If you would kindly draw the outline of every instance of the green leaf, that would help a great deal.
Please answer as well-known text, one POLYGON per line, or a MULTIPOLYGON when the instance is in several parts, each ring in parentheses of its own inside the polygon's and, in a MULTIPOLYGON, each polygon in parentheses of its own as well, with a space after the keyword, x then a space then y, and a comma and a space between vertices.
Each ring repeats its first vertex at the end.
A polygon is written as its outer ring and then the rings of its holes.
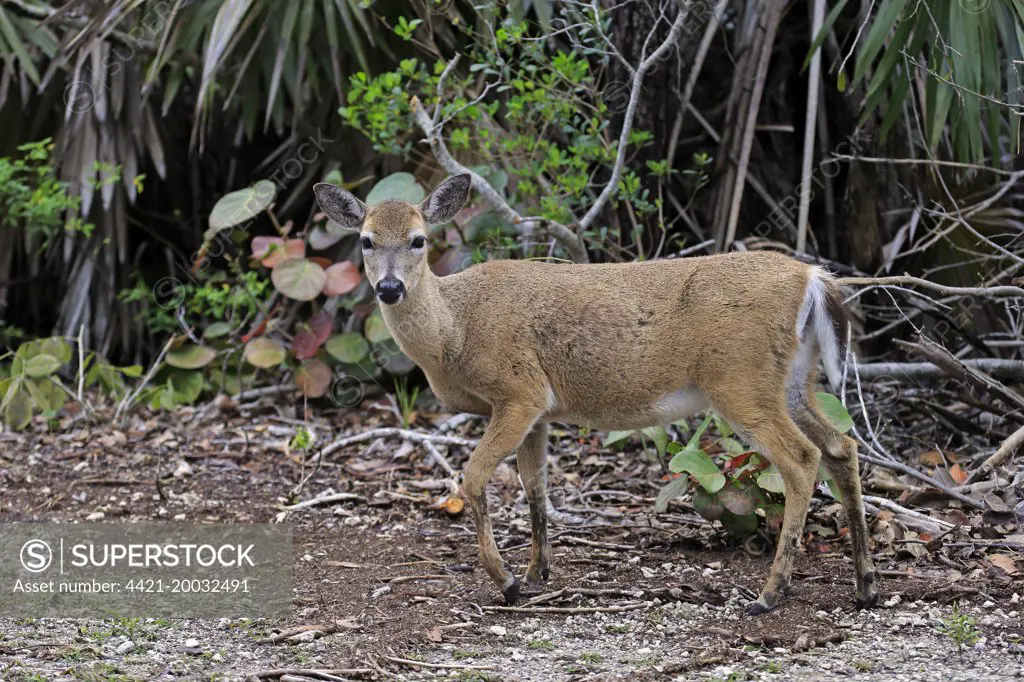
POLYGON ((266 337, 258 337, 249 341, 246 346, 244 352, 244 358, 250 364, 256 367, 265 369, 277 366, 284 361, 286 354, 285 350, 278 342, 266 337))
POLYGON ((143 367, 140 365, 130 365, 128 366, 116 367, 124 376, 131 378, 140 378, 143 373, 143 367))
POLYGON ((293 258, 282 261, 273 268, 271 278, 274 285, 281 293, 295 300, 308 301, 315 299, 321 292, 327 280, 327 275, 320 265, 306 258, 293 258))
POLYGON ((192 404, 197 400, 202 390, 204 382, 202 373, 198 371, 180 371, 172 373, 169 380, 173 393, 174 401, 178 404, 192 404))
MULTIPOLYGON (((670 481, 665 485, 660 490, 655 501, 654 510, 657 513, 663 513, 667 508, 669 501, 685 493, 689 486, 689 481, 687 477, 681 476, 670 481)), ((627 434, 632 432, 623 432, 627 434)))
POLYGON ((328 339, 325 345, 325 350, 333 357, 346 364, 358 363, 369 353, 370 347, 368 341, 360 334, 353 331, 336 335, 328 339))
POLYGON ((54 412, 62 408, 67 400, 68 396, 52 379, 46 378, 36 380, 30 379, 25 382, 25 386, 36 405, 41 410, 47 412, 54 412))
POLYGON ((23 366, 23 373, 29 377, 36 378, 48 376, 57 370, 61 365, 60 361, 53 356, 45 353, 41 353, 32 357, 26 361, 23 366))
POLYGON ((725 487, 726 479, 717 466, 706 453, 698 449, 689 447, 676 454, 669 463, 669 469, 675 473, 686 472, 692 475, 704 489, 713 494, 725 487))
POLYGON ((854 423, 848 411, 839 399, 835 396, 831 394, 823 392, 816 392, 817 405, 820 410, 837 429, 844 433, 852 429, 854 425, 854 423))
POLYGON ((823 42, 827 37, 840 13, 849 0, 840 0, 824 19, 822 26, 810 47, 801 68, 802 71, 807 69, 814 54, 821 46, 823 42))
POLYGON ((206 327, 203 335, 205 339, 213 339, 222 337, 230 334, 233 330, 233 326, 226 322, 218 321, 212 323, 206 327))
POLYGON ((378 308, 366 321, 364 328, 364 333, 367 339, 373 344, 379 343, 392 338, 391 334, 378 308))
POLYGON ((657 452, 662 455, 665 454, 669 441, 669 436, 665 428, 660 426, 644 428, 641 431, 644 435, 654 441, 657 452))
POLYGON ((378 366, 394 376, 401 376, 409 373, 416 367, 415 363, 401 351, 394 339, 388 339, 378 344, 374 344, 371 356, 378 366))
POLYGON ((741 515, 734 514, 726 509, 721 516, 720 520, 727 533, 737 539, 743 539, 753 534, 757 531, 758 523, 758 519, 757 515, 752 513, 741 515))
POLYGON ((32 412, 32 400, 28 392, 18 381, 8 391, 3 417, 4 422, 11 430, 19 430, 25 428, 31 420, 32 412))
POLYGON ((833 497, 838 501, 842 501, 842 496, 837 484, 825 468, 823 464, 819 464, 818 479, 825 483, 833 497))
POLYGON ((631 430, 625 431, 610 431, 602 442, 602 446, 609 446, 629 439, 630 437, 635 431, 631 430))
POLYGON ((785 490, 784 483, 781 474, 776 466, 773 463, 769 468, 762 472, 757 477, 757 484, 763 490, 774 493, 784 494, 785 490))
POLYGON ((185 344, 177 349, 168 353, 165 359, 167 364, 176 368, 189 370, 202 368, 214 360, 216 356, 216 352, 211 348, 189 344, 185 344))
POLYGON ((413 204, 417 204, 425 198, 426 192, 411 173, 400 172, 387 176, 373 187, 366 197, 366 205, 371 206, 384 200, 391 199, 404 201, 413 204))
POLYGON ((272 204, 276 196, 276 184, 269 180, 261 180, 248 188, 229 193, 216 202, 209 219, 209 229, 203 237, 207 240, 212 239, 219 231, 245 223, 261 213, 272 204))

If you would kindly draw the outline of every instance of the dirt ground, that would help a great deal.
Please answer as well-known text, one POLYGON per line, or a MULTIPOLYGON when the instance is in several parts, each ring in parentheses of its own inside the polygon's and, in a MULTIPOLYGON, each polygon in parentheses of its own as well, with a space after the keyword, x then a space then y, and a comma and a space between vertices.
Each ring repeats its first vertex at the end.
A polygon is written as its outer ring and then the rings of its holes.
MULTIPOLYGON (((527 595, 516 611, 503 611, 500 595, 478 568, 471 519, 434 508, 444 476, 421 451, 395 441, 356 444, 327 458, 314 473, 287 444, 297 426, 278 416, 255 426, 215 419, 193 428, 153 420, 123 432, 98 427, 48 435, 0 436, 0 522, 65 521, 286 522, 294 526, 294 613, 288 620, 0 619, 0 680, 192 680, 317 679, 600 680, 711 679, 1005 680, 1024 676, 1024 582, 964 562, 953 567, 923 555, 909 564, 880 554, 882 603, 872 611, 854 611, 851 562, 843 542, 808 543, 797 564, 790 597, 774 612, 752 619, 742 613, 767 573, 771 558, 731 546, 710 524, 697 522, 681 503, 660 516, 651 509, 660 471, 638 456, 621 488, 647 492, 589 497, 582 524, 553 523, 553 574, 542 595, 527 595), (944 630, 953 620, 953 601, 978 634, 961 648, 944 630), (288 512, 281 507, 331 491, 352 493, 357 498, 288 512), (296 493, 297 482, 312 474, 296 493)), ((528 560, 529 521, 513 468, 503 465, 489 494, 502 553, 521 575, 528 560)), ((558 482, 573 481, 572 466, 587 466, 584 453, 568 451, 553 458, 553 502, 561 510, 558 482)), ((322 443, 348 427, 334 422, 316 431, 322 443)), ((457 469, 465 453, 453 446, 447 456, 457 469)))

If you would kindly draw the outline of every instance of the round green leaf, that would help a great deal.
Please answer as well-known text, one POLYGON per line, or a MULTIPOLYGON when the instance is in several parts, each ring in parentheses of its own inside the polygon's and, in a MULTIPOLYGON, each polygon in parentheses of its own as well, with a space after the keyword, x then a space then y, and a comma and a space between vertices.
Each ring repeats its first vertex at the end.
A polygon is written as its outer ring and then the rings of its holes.
POLYGON ((294 258, 283 261, 274 267, 271 274, 272 282, 281 293, 295 300, 308 301, 315 299, 321 292, 327 280, 327 275, 322 267, 316 263, 306 258, 294 258))
POLYGON ((655 512, 660 513, 666 511, 669 501, 685 493, 690 484, 688 477, 682 476, 672 480, 662 487, 657 496, 654 507, 655 512))
POLYGON ((400 172, 387 176, 373 187, 366 198, 366 204, 371 206, 384 200, 391 199, 404 201, 413 204, 417 204, 425 198, 426 192, 410 173, 400 172))
POLYGON ((276 196, 276 186, 274 182, 267 180, 262 180, 248 188, 229 193, 217 201, 210 215, 209 222, 210 229, 207 233, 207 238, 221 230, 244 223, 265 210, 274 200, 276 196))
POLYGON ((401 351, 394 339, 388 339, 373 346, 372 358, 379 366, 393 376, 401 376, 409 373, 416 367, 415 363, 401 351))
POLYGON ((354 364, 365 358, 370 349, 369 344, 362 335, 354 332, 348 332, 333 336, 325 343, 325 350, 333 357, 346 364, 354 364))
POLYGON ((244 352, 244 358, 250 364, 256 367, 265 369, 277 366, 285 359, 286 353, 284 348, 275 341, 266 337, 259 337, 249 341, 246 346, 244 352))
POLYGON ((214 360, 216 353, 213 349, 201 346, 190 344, 186 344, 173 351, 169 352, 166 356, 166 361, 168 365, 181 369, 198 369, 204 367, 214 360))
POLYGON ((387 327, 378 308, 366 321, 364 331, 366 337, 372 344, 380 343, 392 338, 391 334, 387 327))
POLYGON ((694 490, 692 498, 692 502, 695 510, 700 516, 710 521, 719 520, 725 511, 725 507, 719 499, 717 495, 708 493, 704 488, 698 486, 694 490))
POLYGON ((773 493, 784 494, 785 490, 782 477, 777 467, 773 464, 767 469, 759 474, 757 478, 757 484, 762 490, 773 493))
POLYGON ((51 354, 41 353, 30 358, 24 362, 23 369, 24 373, 29 377, 35 378, 48 376, 57 370, 61 364, 59 360, 51 354))
POLYGON ((816 393, 817 405, 820 410, 838 430, 845 433, 854 427, 854 423, 847 409, 843 405, 839 398, 831 394, 822 392, 816 393))
POLYGON ((743 539, 755 533, 759 524, 757 515, 752 513, 749 514, 737 515, 725 509, 720 520, 727 533, 737 539, 743 539))
POLYGON ((204 339, 213 339, 222 337, 230 334, 233 330, 232 325, 226 322, 218 321, 219 322, 214 322, 207 326, 204 332, 204 339))
POLYGON ((20 430, 27 426, 31 420, 32 412, 32 400, 26 389, 19 385, 15 385, 6 398, 6 404, 3 415, 3 420, 7 426, 13 430, 20 430))
POLYGON ((707 454, 695 447, 687 447, 673 456, 668 468, 675 473, 686 472, 692 475, 702 487, 710 493, 718 492, 725 486, 726 480, 715 463, 710 458, 707 454))

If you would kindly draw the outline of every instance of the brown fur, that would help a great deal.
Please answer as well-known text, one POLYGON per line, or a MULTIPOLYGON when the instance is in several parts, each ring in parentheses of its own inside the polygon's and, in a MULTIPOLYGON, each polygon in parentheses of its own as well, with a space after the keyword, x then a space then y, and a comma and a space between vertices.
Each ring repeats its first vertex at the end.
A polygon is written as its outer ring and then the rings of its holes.
MULTIPOLYGON (((436 396, 452 408, 492 417, 465 470, 464 487, 476 524, 482 564, 510 603, 518 597, 519 583, 501 561, 490 527, 484 489, 499 461, 515 450, 531 513, 533 549, 526 582, 532 586, 547 578, 550 556, 547 534, 545 455, 548 422, 556 421, 609 429, 628 429, 663 424, 711 406, 778 465, 786 487, 786 508, 776 558, 760 598, 747 609, 752 615, 773 608, 786 588, 822 457, 840 488, 850 521, 855 561, 858 605, 870 605, 876 597, 862 504, 855 443, 834 429, 813 403, 817 369, 807 368, 806 381, 793 385, 791 374, 802 342, 796 328, 812 275, 822 280, 831 324, 846 326, 838 289, 825 273, 780 254, 760 252, 625 264, 573 265, 518 261, 492 261, 444 278, 432 274, 424 254, 407 248, 413 235, 426 233, 430 197, 419 207, 390 201, 366 210, 361 233, 373 235, 374 247, 363 254, 371 284, 387 276, 404 282, 406 294, 397 304, 381 306, 384 318, 401 349, 423 369, 436 396)), ((334 218, 330 209, 317 186, 322 207, 334 218)))

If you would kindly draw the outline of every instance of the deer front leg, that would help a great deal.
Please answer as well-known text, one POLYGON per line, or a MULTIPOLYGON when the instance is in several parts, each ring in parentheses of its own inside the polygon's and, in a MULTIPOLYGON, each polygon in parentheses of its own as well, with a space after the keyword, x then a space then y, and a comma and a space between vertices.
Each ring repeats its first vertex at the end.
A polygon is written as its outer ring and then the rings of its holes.
POLYGON ((486 572, 498 586, 508 604, 515 604, 519 595, 519 582, 508 568, 504 566, 494 540, 487 508, 485 488, 499 462, 508 454, 515 450, 530 431, 540 413, 539 409, 517 407, 496 407, 492 412, 491 420, 482 439, 471 455, 465 471, 463 487, 475 522, 481 562, 486 572))
POLYGON ((547 478, 546 453, 548 434, 548 427, 546 423, 538 423, 517 449, 517 461, 520 479, 530 508, 532 549, 531 560, 525 578, 526 585, 531 588, 539 587, 549 576, 550 547, 547 536, 548 517, 546 487, 547 478))

